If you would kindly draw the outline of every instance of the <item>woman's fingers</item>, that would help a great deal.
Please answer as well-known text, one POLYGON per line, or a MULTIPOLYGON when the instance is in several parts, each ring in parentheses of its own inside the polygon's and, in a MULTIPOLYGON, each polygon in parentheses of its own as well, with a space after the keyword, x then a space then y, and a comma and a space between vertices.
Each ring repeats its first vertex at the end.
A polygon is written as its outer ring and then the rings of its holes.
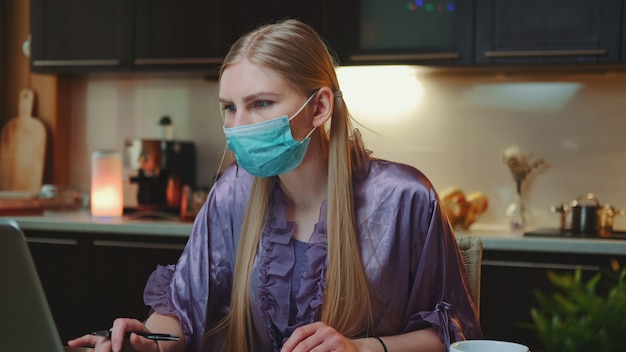
POLYGON ((136 331, 149 331, 142 322, 135 319, 119 318, 114 321, 111 331, 110 338, 101 336, 95 336, 90 334, 68 341, 68 346, 73 347, 94 347, 96 352, 121 352, 125 345, 130 345, 134 351, 143 352, 158 352, 158 346, 157 342, 143 337, 139 335, 131 333, 128 339, 126 336, 127 332, 136 331))
POLYGON ((88 334, 81 337, 68 341, 68 346, 73 347, 95 347, 98 341, 99 341, 105 338, 104 337, 96 336, 89 334, 88 334))
MULTIPOLYGON (((134 319, 122 318, 118 318, 113 322, 113 326, 111 329, 111 344, 113 352, 120 352, 125 342, 127 332, 136 331, 149 331, 141 321, 134 319)), ((156 342, 142 337, 135 334, 131 334, 130 339, 130 343, 134 350, 144 352, 158 351, 158 346, 156 342)))
POLYGON ((136 334, 132 334, 129 338, 129 342, 131 346, 134 351, 149 352, 153 352, 151 351, 158 352, 159 348, 157 341, 151 340, 136 334))
POLYGON ((314 323, 302 326, 296 329, 285 343, 280 351, 283 352, 294 351, 297 346, 310 348, 310 344, 314 343, 311 341, 305 341, 312 335, 314 335, 320 323, 314 323))
POLYGON ((293 351, 297 352, 320 351, 350 351, 354 348, 350 341, 331 327, 321 322, 317 322, 297 328, 285 343, 281 352, 289 352, 293 351))

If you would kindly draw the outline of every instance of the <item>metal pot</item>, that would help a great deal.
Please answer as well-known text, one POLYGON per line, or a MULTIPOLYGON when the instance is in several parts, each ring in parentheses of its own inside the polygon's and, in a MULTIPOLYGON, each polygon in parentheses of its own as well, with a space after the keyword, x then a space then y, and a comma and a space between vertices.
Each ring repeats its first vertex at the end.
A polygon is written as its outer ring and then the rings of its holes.
POLYGON ((576 234, 584 234, 606 236, 611 236, 613 229, 613 217, 620 215, 624 215, 624 210, 617 210, 612 206, 608 204, 603 205, 593 193, 590 193, 580 196, 568 204, 562 204, 558 206, 552 206, 551 211, 561 214, 561 220, 560 229, 563 231, 570 231, 576 234))
POLYGON ((570 205, 565 203, 561 204, 557 206, 553 205, 551 207, 551 211, 555 213, 560 213, 560 230, 563 231, 570 231, 571 229, 571 218, 570 205))
POLYGON ((593 193, 589 193, 584 196, 580 196, 572 202, 571 207, 572 218, 571 227, 571 231, 574 233, 587 233, 594 234, 599 231, 599 222, 600 212, 602 208, 601 204, 597 197, 593 193))
POLYGON ((612 206, 606 203, 600 211, 599 224, 599 234, 602 236, 610 236, 613 231, 613 220, 615 216, 624 215, 625 211, 621 209, 617 210, 612 206))

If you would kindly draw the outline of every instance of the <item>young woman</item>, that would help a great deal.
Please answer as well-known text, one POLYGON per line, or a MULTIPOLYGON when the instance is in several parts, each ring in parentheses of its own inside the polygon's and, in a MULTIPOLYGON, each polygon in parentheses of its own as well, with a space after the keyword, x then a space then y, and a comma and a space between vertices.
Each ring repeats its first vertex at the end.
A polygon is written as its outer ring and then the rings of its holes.
POLYGON ((455 238, 432 184, 422 173, 410 166, 372 158, 362 145, 358 131, 353 130, 335 73, 334 63, 322 39, 308 26, 294 19, 261 27, 237 40, 226 57, 220 74, 219 93, 228 145, 238 161, 229 167, 215 184, 195 223, 187 246, 176 266, 159 267, 149 280, 144 297, 155 312, 144 322, 131 319, 118 319, 114 322, 110 340, 89 335, 70 342, 70 346, 95 345, 98 350, 121 349, 126 331, 152 331, 182 336, 179 342, 150 341, 132 333, 128 342, 134 350, 249 351, 445 351, 452 341, 481 337, 481 331, 455 238))

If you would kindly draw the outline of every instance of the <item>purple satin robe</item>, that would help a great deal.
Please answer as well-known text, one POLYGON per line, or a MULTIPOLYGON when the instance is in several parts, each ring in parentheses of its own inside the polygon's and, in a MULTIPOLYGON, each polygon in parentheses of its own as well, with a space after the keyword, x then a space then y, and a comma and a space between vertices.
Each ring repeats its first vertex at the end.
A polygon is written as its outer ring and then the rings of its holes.
MULTIPOLYGON (((372 158, 365 176, 355 184, 356 219, 362 259, 375 298, 385 309, 377 313, 375 329, 369 334, 381 336, 398 334, 432 326, 436 329, 445 345, 458 340, 483 338, 455 237, 432 185, 421 172, 410 166, 372 158)), ((237 245, 253 177, 233 163, 219 179, 211 191, 207 201, 195 220, 189 241, 177 264, 158 268, 148 281, 144 295, 145 302, 157 312, 177 316, 183 328, 188 351, 201 351, 204 331, 222 318, 228 310, 237 245)), ((284 341, 279 336, 287 336, 298 326, 319 320, 325 287, 326 251, 326 204, 321 207, 319 220, 310 239, 307 253, 309 267, 301 279, 301 288, 296 300, 299 323, 289 326, 289 301, 291 286, 291 273, 295 262, 292 235, 295 225, 285 220, 286 197, 279 187, 274 187, 273 200, 252 272, 251 292, 254 323, 264 351, 277 351, 284 341)), ((220 351, 218 337, 208 344, 216 351, 220 351)))

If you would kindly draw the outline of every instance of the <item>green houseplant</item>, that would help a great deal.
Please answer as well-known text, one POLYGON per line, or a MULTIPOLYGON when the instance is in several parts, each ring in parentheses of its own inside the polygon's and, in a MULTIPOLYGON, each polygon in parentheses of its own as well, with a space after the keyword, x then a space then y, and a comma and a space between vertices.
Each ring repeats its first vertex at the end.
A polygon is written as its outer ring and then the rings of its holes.
POLYGON ((538 290, 534 292, 539 306, 531 308, 531 315, 534 325, 529 327, 536 331, 545 351, 573 352, 604 351, 602 352, 623 351, 626 344, 626 268, 617 273, 605 271, 596 274, 587 281, 584 281, 581 269, 571 272, 558 274, 548 270, 548 278, 557 290, 549 294, 538 290))

